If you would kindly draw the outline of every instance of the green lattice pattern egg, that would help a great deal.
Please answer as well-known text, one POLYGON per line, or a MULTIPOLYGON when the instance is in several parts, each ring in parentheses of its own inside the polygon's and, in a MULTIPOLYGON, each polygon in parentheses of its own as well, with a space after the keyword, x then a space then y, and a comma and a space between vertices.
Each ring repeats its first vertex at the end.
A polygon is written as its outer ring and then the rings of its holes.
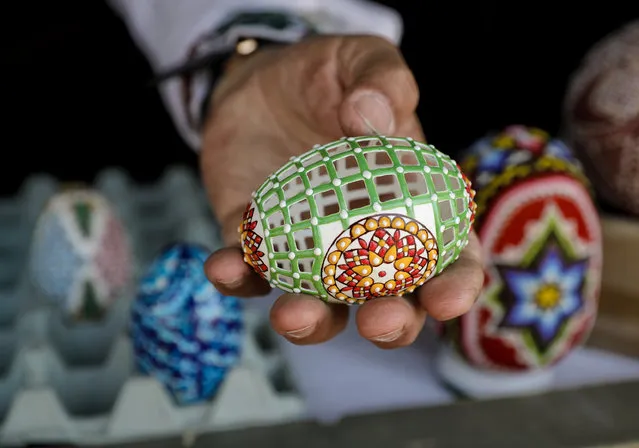
POLYGON ((406 138, 369 136, 342 139, 322 146, 318 145, 308 152, 292 159, 269 177, 254 193, 239 228, 245 261, 273 286, 288 292, 309 294, 331 302, 358 304, 377 297, 408 293, 440 273, 457 259, 467 244, 475 213, 474 193, 468 180, 455 161, 432 146, 406 138))

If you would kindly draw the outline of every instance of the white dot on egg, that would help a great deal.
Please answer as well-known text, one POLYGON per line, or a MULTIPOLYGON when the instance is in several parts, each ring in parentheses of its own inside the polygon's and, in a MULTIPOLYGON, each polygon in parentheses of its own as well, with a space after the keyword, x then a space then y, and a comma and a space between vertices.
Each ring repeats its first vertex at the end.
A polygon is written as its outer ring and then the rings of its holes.
POLYGON ((312 219, 311 217, 311 224, 314 225, 318 225, 319 222, 317 217, 313 217, 312 219))
POLYGON ((293 291, 294 293, 298 294, 302 291, 298 288, 294 288, 293 291))
POLYGON ((428 166, 424 166, 423 170, 427 173, 430 173, 431 172, 431 168, 428 166))
POLYGON ((460 218, 458 217, 455 218, 455 223, 458 224, 460 223, 460 218))
POLYGON ((378 212, 382 210, 382 206, 378 203, 376 201, 373 205, 373 209, 378 212))
POLYGON ((363 171, 362 174, 364 178, 369 179, 372 177, 372 173, 369 171, 363 171))
POLYGON ((298 273, 293 273, 293 277, 296 279, 299 279, 300 278, 300 274, 298 273))
POLYGON ((268 237, 269 237, 270 233, 270 232, 267 228, 265 231, 265 236, 268 237))
POLYGON ((437 194, 433 194, 432 196, 431 194, 431 200, 433 201, 437 201, 438 197, 437 194))
POLYGON ((283 231, 286 233, 289 233, 291 230, 291 226, 289 224, 285 224, 283 227, 283 231))
POLYGON ((405 205, 408 207, 412 206, 413 202, 411 198, 407 198, 405 201, 405 205))
POLYGON ((294 161, 296 158, 296 156, 291 156, 289 160, 292 161, 294 161))
POLYGON ((260 213, 260 218, 263 219, 266 217, 265 213, 263 212, 260 213))
POLYGON ((322 254, 322 252, 320 248, 315 248, 313 254, 314 252, 314 255, 318 256, 322 254))
POLYGON ((443 173, 446 174, 448 174, 449 170, 445 167, 443 169, 443 173))
POLYGON ((413 138, 411 137, 407 137, 406 140, 409 141, 413 141, 413 138))
POLYGON ((400 166, 396 168, 396 170, 398 173, 402 173, 404 172, 404 168, 400 166))
POLYGON ((299 167, 297 171, 300 173, 304 172, 305 168, 304 170, 304 167, 299 167))
POLYGON ((321 145, 319 144, 315 144, 314 146, 313 144, 313 149, 316 149, 321 147, 321 145))
POLYGON ((305 194, 309 196, 313 195, 313 191, 310 187, 309 189, 306 189, 305 194))
POLYGON ((322 160, 326 162, 327 162, 331 159, 329 157, 325 156, 322 160))
POLYGON ((318 281, 320 280, 320 276, 319 275, 315 275, 312 277, 314 281, 318 281))
POLYGON ((386 148, 392 149, 393 147, 391 144, 387 144, 386 146, 385 144, 386 148))
POLYGON ((456 243, 456 246, 459 247, 461 246, 461 241, 458 240, 456 243))
POLYGON ((276 270, 274 267, 270 269, 271 271, 271 272, 275 273, 276 271, 276 270))
POLYGON ((341 184, 341 180, 339 179, 333 179, 332 184, 335 186, 340 186, 341 184))
POLYGON ((257 194, 254 190, 251 194, 251 195, 254 199, 257 195, 257 194))
POLYGON ((345 210, 341 210, 340 213, 340 217, 343 219, 347 219, 348 217, 348 212, 345 210))
POLYGON ((347 140, 351 142, 355 141, 356 140, 352 137, 348 137, 347 140))
POLYGON ((269 259, 274 259, 274 255, 273 253, 269 253, 268 255, 269 259))
POLYGON ((327 299, 327 296, 324 294, 322 294, 321 297, 323 299, 327 299))
POLYGON ((358 147, 353 150, 355 154, 356 153, 361 153, 362 151, 363 150, 359 147, 358 147))
POLYGON ((286 201, 282 200, 281 202, 280 200, 279 206, 283 208, 286 207, 287 203, 286 205, 286 201))
POLYGON ((279 183, 275 182, 273 185, 273 188, 279 188, 279 183))
POLYGON ((445 231, 446 227, 445 225, 441 225, 440 227, 440 231, 443 232, 445 231))
POLYGON ((288 255, 288 258, 292 260, 295 259, 296 255, 294 252, 290 252, 288 255))

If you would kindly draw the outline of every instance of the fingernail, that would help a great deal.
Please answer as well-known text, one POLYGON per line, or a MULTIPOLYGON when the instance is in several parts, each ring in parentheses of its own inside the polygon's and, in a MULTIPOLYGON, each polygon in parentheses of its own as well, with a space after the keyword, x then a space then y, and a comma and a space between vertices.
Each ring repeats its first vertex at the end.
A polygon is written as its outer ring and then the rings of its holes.
POLYGON ((240 286, 241 286, 244 281, 244 277, 239 277, 239 278, 229 281, 217 281, 218 284, 225 287, 225 288, 234 289, 240 286))
POLYGON ((372 92, 365 92, 355 98, 353 104, 356 111, 360 116, 368 128, 370 128, 371 133, 390 133, 394 132, 394 118, 392 110, 388 101, 383 95, 372 92))
POLYGON ((298 339, 303 338, 308 336, 315 330, 316 324, 312 324, 305 327, 296 330, 292 330, 285 333, 284 335, 291 338, 298 339))
POLYGON ((395 330, 388 333, 371 338, 372 341, 379 342, 392 342, 396 340, 402 335, 404 331, 403 328, 400 328, 395 330))

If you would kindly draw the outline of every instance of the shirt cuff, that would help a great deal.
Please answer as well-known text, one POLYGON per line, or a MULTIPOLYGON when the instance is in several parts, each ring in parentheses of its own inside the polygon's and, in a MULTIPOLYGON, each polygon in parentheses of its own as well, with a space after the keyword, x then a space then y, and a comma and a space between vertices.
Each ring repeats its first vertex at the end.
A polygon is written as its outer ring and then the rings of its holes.
MULTIPOLYGON (((401 16, 394 10, 366 0, 254 0, 247 1, 227 0, 191 0, 187 2, 171 0, 110 0, 111 7, 121 15, 133 39, 147 59, 155 73, 186 63, 197 53, 202 41, 232 16, 238 13, 271 10, 294 14, 310 22, 317 32, 324 34, 360 34, 377 35, 399 45, 403 29, 401 16)), ((191 78, 186 85, 181 78, 170 79, 162 83, 159 88, 162 99, 177 129, 188 145, 198 152, 200 148, 201 138, 198 125, 201 105, 209 90, 208 80, 199 75, 191 78)), ((291 36, 281 36, 283 41, 291 36)), ((291 33, 290 29, 282 33, 291 33)))

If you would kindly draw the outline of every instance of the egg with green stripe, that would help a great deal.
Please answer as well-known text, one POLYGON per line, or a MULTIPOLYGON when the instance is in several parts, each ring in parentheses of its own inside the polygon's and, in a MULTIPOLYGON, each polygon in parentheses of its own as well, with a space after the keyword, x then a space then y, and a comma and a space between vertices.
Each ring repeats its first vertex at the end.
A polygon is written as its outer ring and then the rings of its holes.
POLYGON ((309 294, 330 302, 357 304, 379 297, 410 293, 456 261, 467 244, 475 213, 474 193, 468 180, 455 161, 432 146, 407 138, 375 136, 345 138, 323 145, 317 145, 302 155, 294 157, 270 176, 255 192, 245 211, 239 230, 245 261, 273 286, 287 292, 309 294))

